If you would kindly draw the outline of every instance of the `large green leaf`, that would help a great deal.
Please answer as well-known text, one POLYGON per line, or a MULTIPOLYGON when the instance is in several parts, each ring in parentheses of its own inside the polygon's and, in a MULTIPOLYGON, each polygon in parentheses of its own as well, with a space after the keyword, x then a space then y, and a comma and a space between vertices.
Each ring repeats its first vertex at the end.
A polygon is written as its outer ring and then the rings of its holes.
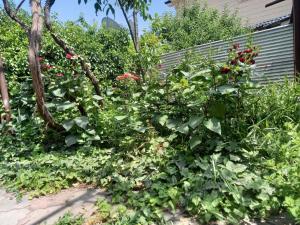
POLYGON ((77 125, 78 126, 82 128, 82 129, 86 129, 87 126, 89 122, 88 117, 82 116, 83 117, 78 117, 74 119, 74 120, 77 125))
POLYGON ((209 119, 205 121, 204 122, 204 126, 208 129, 220 135, 222 134, 221 129, 221 124, 219 120, 215 118, 210 118, 212 119, 209 119))
POLYGON ((127 116, 115 116, 115 118, 117 121, 121 121, 127 118, 127 116))
POLYGON ((97 95, 93 95, 93 99, 97 100, 98 101, 105 99, 101 96, 97 95))
POLYGON ((168 116, 166 115, 159 115, 161 116, 157 116, 159 117, 157 118, 160 125, 164 126, 166 123, 168 119, 168 116))
POLYGON ((236 162, 236 164, 231 161, 228 161, 226 164, 226 169, 227 169, 232 172, 236 173, 240 173, 244 172, 247 168, 247 166, 241 164, 237 164, 236 162))
POLYGON ((217 87, 217 91, 223 95, 225 94, 229 94, 237 91, 238 89, 230 85, 225 85, 217 87))
POLYGON ((63 111, 76 107, 76 104, 74 103, 68 102, 64 102, 66 103, 63 103, 59 105, 57 105, 57 110, 59 111, 63 111))
POLYGON ((180 125, 180 121, 177 119, 168 119, 166 122, 166 127, 169 129, 173 129, 179 126, 180 125))
POLYGON ((62 124, 66 131, 67 131, 71 130, 75 123, 75 121, 73 120, 68 120, 64 122, 62 123, 64 124, 62 124))
POLYGON ((188 134, 189 130, 189 128, 188 123, 185 123, 183 124, 176 129, 177 131, 184 134, 188 134))
POLYGON ((61 97, 61 98, 65 96, 66 92, 67 91, 63 91, 63 90, 59 88, 59 89, 54 90, 52 93, 57 97, 61 97))
POLYGON ((65 140, 66 145, 69 147, 77 143, 77 141, 78 141, 76 136, 72 135, 70 135, 66 137, 65 140))
POLYGON ((197 136, 193 136, 190 141, 190 148, 193 149, 199 145, 200 145, 202 141, 201 137, 197 136))
POLYGON ((198 77, 203 78, 205 79, 206 77, 204 76, 211 73, 211 69, 205 69, 207 70, 203 70, 199 72, 197 72, 197 73, 192 75, 192 76, 189 77, 189 79, 200 78, 198 77))
POLYGON ((203 117, 199 116, 193 116, 189 119, 189 123, 188 121, 190 127, 194 129, 199 126, 203 119, 203 117))

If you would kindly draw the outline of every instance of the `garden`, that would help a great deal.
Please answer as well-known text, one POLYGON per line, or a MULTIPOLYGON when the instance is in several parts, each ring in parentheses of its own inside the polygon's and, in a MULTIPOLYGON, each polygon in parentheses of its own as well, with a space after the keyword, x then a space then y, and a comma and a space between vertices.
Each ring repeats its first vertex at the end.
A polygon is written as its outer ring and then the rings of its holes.
MULTIPOLYGON (((97 218, 92 224, 130 225, 141 224, 168 224, 164 217, 164 212, 175 213, 178 209, 201 224, 211 224, 218 221, 227 224, 238 224, 255 219, 265 219, 284 213, 295 225, 300 222, 300 85, 295 81, 287 80, 281 83, 262 85, 251 81, 261 48, 250 41, 245 46, 232 42, 228 47, 228 55, 225 62, 217 62, 207 57, 188 52, 182 61, 162 77, 160 55, 213 41, 222 40, 249 33, 251 29, 242 26, 240 19, 226 10, 222 14, 205 6, 191 8, 181 17, 168 14, 151 18, 147 12, 149 1, 118 1, 125 10, 138 9, 143 17, 151 20, 151 30, 141 35, 139 42, 133 40, 127 28, 113 29, 96 24, 89 24, 82 16, 76 21, 61 22, 50 13, 55 1, 49 0, 42 6, 38 0, 31 0, 31 14, 10 2, 4 0, 0 13, 0 74, 6 78, 8 96, 2 93, 0 135, 0 186, 20 197, 28 193, 32 199, 53 194, 78 184, 84 184, 105 189, 111 200, 96 202, 97 218), (117 212, 111 214, 113 205, 119 205, 117 212)), ((83 224, 86 219, 78 215, 65 214, 57 224, 83 224)), ((113 13, 115 6, 106 1, 96 0, 94 9, 99 13, 113 13)))

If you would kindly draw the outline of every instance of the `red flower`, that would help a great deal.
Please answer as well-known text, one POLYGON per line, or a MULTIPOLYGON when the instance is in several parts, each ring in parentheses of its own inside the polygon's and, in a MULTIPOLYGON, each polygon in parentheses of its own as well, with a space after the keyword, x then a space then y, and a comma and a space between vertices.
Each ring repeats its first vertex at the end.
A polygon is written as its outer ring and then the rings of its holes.
POLYGON ((254 51, 251 49, 247 49, 243 52, 246 53, 252 53, 254 51))
POLYGON ((238 53, 239 57, 240 56, 244 53, 240 51, 238 53))
POLYGON ((239 58, 239 60, 242 64, 243 63, 245 62, 245 58, 239 58))
POLYGON ((53 68, 54 67, 48 64, 42 64, 41 67, 43 70, 48 70, 53 68))
POLYGON ((59 73, 55 75, 58 77, 63 77, 65 75, 63 73, 59 73))
POLYGON ((136 81, 140 80, 140 77, 135 74, 131 73, 126 73, 122 75, 121 75, 116 78, 116 80, 121 81, 119 80, 131 79, 136 81))
POLYGON ((254 65, 256 62, 256 61, 252 59, 250 62, 250 64, 254 65))
POLYGON ((228 74, 231 70, 229 67, 225 66, 221 68, 220 72, 223 74, 228 74))
POLYGON ((68 53, 66 54, 66 58, 70 60, 71 59, 73 58, 73 55, 68 53))

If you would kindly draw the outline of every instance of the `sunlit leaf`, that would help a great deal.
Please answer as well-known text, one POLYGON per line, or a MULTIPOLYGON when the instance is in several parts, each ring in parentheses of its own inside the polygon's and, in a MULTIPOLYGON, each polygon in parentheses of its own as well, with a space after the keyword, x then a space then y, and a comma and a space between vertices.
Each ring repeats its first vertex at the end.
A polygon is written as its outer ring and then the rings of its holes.
POLYGON ((66 145, 69 147, 77 143, 77 141, 78 141, 76 136, 72 135, 70 135, 66 137, 65 140, 66 145))
POLYGON ((215 118, 210 118, 212 119, 209 119, 205 121, 204 122, 204 126, 208 129, 220 135, 222 134, 221 129, 221 124, 219 120, 215 118))
POLYGON ((84 116, 76 118, 74 120, 77 126, 81 127, 82 129, 86 129, 87 126, 89 122, 88 118, 84 116))

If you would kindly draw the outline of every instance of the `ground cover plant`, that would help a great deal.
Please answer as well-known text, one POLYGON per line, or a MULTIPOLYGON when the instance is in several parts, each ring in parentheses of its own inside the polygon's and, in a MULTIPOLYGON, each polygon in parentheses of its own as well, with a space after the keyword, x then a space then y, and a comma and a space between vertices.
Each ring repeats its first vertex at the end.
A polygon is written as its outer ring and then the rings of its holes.
MULTIPOLYGON (((159 75, 159 55, 163 50, 159 37, 148 33, 141 39, 141 52, 135 53, 125 30, 110 30, 89 25, 81 18, 79 22, 62 24, 54 22, 55 31, 64 31, 63 40, 72 44, 77 54, 66 52, 54 43, 50 30, 43 33, 43 41, 37 59, 41 66, 41 72, 45 88, 46 106, 63 129, 59 130, 53 129, 38 116, 30 72, 28 66, 26 49, 28 44, 25 33, 2 12, 0 16, 0 31, 6 34, 0 37, 0 51, 3 59, 11 100, 12 120, 1 123, 0 148, 0 182, 4 187, 19 194, 29 192, 32 197, 54 193, 79 183, 93 184, 97 187, 105 188, 111 195, 112 202, 101 201, 97 203, 100 222, 108 224, 165 224, 163 213, 180 209, 204 224, 216 220, 234 224, 253 218, 264 218, 286 211, 295 221, 300 222, 300 185, 300 117, 300 84, 293 82, 263 86, 252 83, 250 78, 255 68, 259 48, 250 44, 241 46, 237 43, 229 47, 227 60, 221 64, 206 58, 186 56, 182 63, 169 72, 164 80, 159 75), (96 76, 101 87, 101 95, 95 94, 94 86, 86 76, 85 66, 87 61, 92 65, 88 69, 96 76), (115 213, 110 213, 114 204, 120 204, 115 213), (145 69, 142 77, 137 70, 141 68, 145 69), (114 46, 108 50, 107 45, 114 46)), ((80 224, 82 220, 67 214, 57 224, 80 224)), ((24 20, 31 20, 25 12, 19 15, 24 20)))

